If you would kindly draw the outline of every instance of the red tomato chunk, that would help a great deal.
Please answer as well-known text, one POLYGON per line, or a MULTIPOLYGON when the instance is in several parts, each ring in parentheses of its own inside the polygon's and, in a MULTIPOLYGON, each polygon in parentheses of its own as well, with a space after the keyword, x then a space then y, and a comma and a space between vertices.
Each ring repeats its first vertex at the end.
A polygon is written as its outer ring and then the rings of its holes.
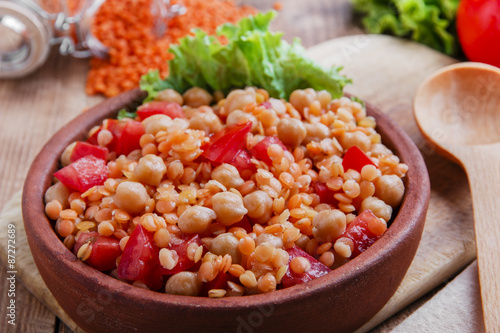
POLYGON ((238 161, 240 161, 240 167, 241 167, 247 164, 248 153, 242 153, 246 144, 246 135, 250 132, 252 125, 251 121, 243 124, 239 124, 229 127, 227 127, 222 131, 212 136, 209 144, 203 154, 210 161, 218 163, 232 163, 238 155, 238 161))
POLYGON ((137 113, 140 119, 143 120, 153 115, 159 114, 163 114, 168 116, 173 119, 176 118, 185 118, 185 115, 180 105, 176 103, 170 102, 157 101, 153 101, 143 105, 138 108, 137 113))
POLYGON ((268 136, 267 136, 256 144, 250 151, 251 153, 255 158, 263 161, 269 165, 272 165, 272 161, 268 154, 267 150, 270 145, 273 144, 278 144, 284 151, 288 151, 286 147, 281 141, 278 137, 268 136))
POLYGON ((244 171, 244 170, 248 170, 255 171, 255 167, 253 163, 251 161, 251 157, 249 153, 245 150, 241 149, 239 152, 230 163, 231 164, 237 168, 240 173, 244 171))
POLYGON ((385 229, 380 227, 381 220, 377 217, 369 210, 366 210, 349 223, 344 234, 340 237, 346 237, 350 239, 354 242, 354 249, 351 258, 354 258, 371 246, 376 240, 380 238, 385 231, 385 229), (382 229, 384 232, 380 233, 382 229), (374 233, 375 230, 378 234, 374 233))
POLYGON ((82 193, 94 186, 102 185, 108 177, 109 173, 109 169, 104 161, 91 155, 79 159, 67 166, 54 173, 54 176, 62 182, 68 188, 82 193))
POLYGON ((97 139, 98 135, 101 130, 106 130, 110 131, 113 137, 112 141, 106 146, 108 150, 116 152, 118 156, 121 155, 127 155, 134 150, 140 149, 140 138, 145 132, 144 128, 141 122, 127 119, 125 120, 107 119, 99 129, 86 141, 91 144, 97 145, 98 143, 97 139))
POLYGON ((127 155, 131 152, 137 149, 140 149, 140 139, 143 134, 145 134, 145 130, 141 122, 133 121, 127 121, 125 125, 116 129, 116 132, 112 131, 114 138, 115 143, 114 150, 118 155, 127 155))
POLYGON ((327 185, 318 181, 316 181, 312 183, 312 185, 316 194, 318 194, 321 203, 325 203, 333 205, 337 205, 338 201, 334 198, 334 194, 338 193, 334 191, 327 187, 327 185))
POLYGON ((228 273, 226 273, 220 272, 215 279, 209 282, 203 284, 201 294, 203 296, 208 296, 208 292, 213 289, 227 289, 228 287, 228 282, 234 282, 234 283, 238 282, 238 278, 235 277, 228 273))
POLYGON ((161 267, 160 271, 161 275, 172 275, 182 271, 186 271, 195 266, 195 262, 188 258, 187 250, 190 244, 194 243, 198 245, 198 246, 202 245, 200 238, 198 234, 192 235, 184 235, 180 238, 172 237, 170 244, 167 249, 176 251, 179 258, 178 262, 174 268, 169 270, 161 267))
POLYGON ((291 248, 285 250, 289 253, 289 264, 296 257, 303 257, 308 260, 311 265, 310 269, 304 273, 300 274, 295 272, 289 268, 285 274, 282 279, 283 287, 286 288, 298 284, 304 283, 327 274, 332 270, 326 266, 307 253, 297 246, 291 248))
POLYGON ((362 168, 366 165, 375 165, 371 160, 361 149, 356 146, 352 146, 352 147, 348 149, 343 158, 342 164, 345 171, 352 169, 361 172, 362 168))
POLYGON ((77 142, 72 152, 70 159, 71 162, 74 162, 81 158, 86 156, 91 155, 99 159, 106 161, 108 156, 108 149, 84 142, 77 142))
POLYGON ((159 248, 154 244, 153 233, 148 231, 139 224, 134 230, 128 241, 123 252, 118 268, 118 277, 125 280, 136 281, 141 281, 149 287, 154 290, 160 289, 163 284, 162 278, 158 271, 159 255, 159 248))
POLYGON ((84 232, 79 235, 74 248, 74 254, 76 255, 83 244, 88 243, 91 245, 91 254, 85 262, 92 267, 100 271, 107 271, 116 268, 116 261, 122 252, 119 245, 119 240, 114 237, 101 236, 98 232, 84 232))

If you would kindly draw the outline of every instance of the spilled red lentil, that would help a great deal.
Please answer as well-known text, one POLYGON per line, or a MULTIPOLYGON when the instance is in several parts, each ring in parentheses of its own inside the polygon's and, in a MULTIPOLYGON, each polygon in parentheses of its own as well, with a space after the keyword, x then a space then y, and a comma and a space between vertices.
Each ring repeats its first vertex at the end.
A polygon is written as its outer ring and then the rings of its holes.
MULTIPOLYGON (((109 59, 92 58, 90 62, 90 68, 87 79, 86 92, 90 95, 101 94, 110 97, 131 89, 137 87, 141 76, 147 73, 149 69, 159 69, 162 77, 166 77, 168 73, 167 61, 173 57, 168 51, 170 43, 177 43, 179 39, 189 34, 192 29, 199 28, 213 35, 217 26, 229 22, 234 23, 243 17, 257 13, 256 9, 249 6, 237 6, 233 0, 181 0, 187 10, 185 14, 173 18, 167 22, 167 28, 163 37, 157 38, 153 33, 154 17, 151 12, 151 0, 106 0, 96 14, 92 29, 93 35, 109 48, 109 59)), ((174 0, 172 4, 179 2, 174 0)))
POLYGON ((333 100, 328 92, 309 89, 293 91, 289 101, 271 98, 265 90, 254 88, 233 91, 226 96, 216 93, 212 95, 199 88, 192 88, 182 95, 172 90, 161 91, 155 100, 139 107, 135 119, 108 119, 89 131, 87 142, 77 142, 68 146, 61 157, 62 168, 54 174, 58 181, 47 190, 45 197, 47 215, 55 221, 55 229, 68 249, 85 263, 114 277, 139 287, 175 294, 214 297, 237 296, 274 291, 318 278, 359 255, 385 233, 394 210, 400 203, 404 194, 403 178, 408 169, 381 141, 374 118, 367 115, 362 105, 346 97, 333 100))

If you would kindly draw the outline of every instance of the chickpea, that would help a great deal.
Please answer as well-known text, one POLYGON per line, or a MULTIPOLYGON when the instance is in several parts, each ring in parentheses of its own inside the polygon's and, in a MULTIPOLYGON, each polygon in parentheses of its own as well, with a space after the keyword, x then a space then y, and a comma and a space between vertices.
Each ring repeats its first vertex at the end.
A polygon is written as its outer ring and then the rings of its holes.
POLYGON ((321 242, 332 242, 336 239, 342 235, 346 228, 346 215, 342 211, 335 209, 331 210, 324 210, 315 215, 312 221, 313 229, 313 234, 316 239, 321 242))
POLYGON ((209 208, 201 206, 189 206, 180 216, 178 222, 178 226, 182 232, 187 233, 201 233, 205 232, 208 228, 210 224, 217 216, 213 210, 209 208))
POLYGON ((285 114, 286 110, 286 106, 281 99, 270 98, 268 102, 270 103, 272 108, 276 113, 276 114, 281 115, 285 114))
POLYGON ((243 200, 245 207, 248 211, 248 215, 249 217, 257 220, 261 223, 267 221, 271 217, 272 211, 272 206, 273 200, 265 191, 259 190, 246 195, 243 200))
POLYGON ((284 143, 289 145, 293 148, 297 147, 305 138, 307 134, 306 128, 302 121, 294 118, 282 118, 279 122, 277 126, 277 130, 278 138, 284 143))
POLYGON ((222 130, 222 125, 218 116, 214 113, 210 107, 200 107, 196 113, 191 117, 189 121, 190 125, 190 128, 194 129, 203 130, 207 134, 214 133, 218 132, 222 130))
POLYGON ((291 93, 290 98, 290 102, 296 110, 303 114, 303 112, 304 108, 309 107, 312 102, 316 99, 316 91, 310 88, 303 90, 296 90, 291 93))
POLYGON ((210 252, 211 252, 217 255, 222 255, 228 254, 231 256, 233 264, 239 264, 241 261, 241 253, 238 248, 239 240, 231 233, 223 233, 214 238, 211 244, 210 248, 210 252))
POLYGON ((130 214, 139 214, 145 209, 147 202, 150 198, 145 187, 141 183, 129 181, 124 181, 117 186, 114 198, 114 201, 117 207, 125 211, 130 214))
POLYGON ((169 116, 161 114, 157 114, 149 117, 142 121, 146 133, 155 135, 160 131, 166 131, 173 124, 172 120, 169 116))
POLYGON ((237 188, 242 185, 243 185, 244 181, 241 177, 237 168, 232 165, 228 164, 222 164, 217 167, 212 171, 211 178, 219 182, 224 185, 228 189, 233 188, 237 188))
POLYGON ((58 181, 53 185, 49 187, 45 193, 44 198, 46 203, 48 203, 54 200, 56 200, 60 202, 62 206, 62 210, 68 208, 69 204, 68 200, 70 193, 68 189, 62 182, 58 181))
POLYGON ((155 96, 155 100, 159 101, 170 102, 176 103, 180 105, 183 105, 183 99, 181 95, 176 91, 173 89, 164 89, 166 90, 159 91, 156 97, 155 96))
POLYGON ((254 89, 248 89, 244 90, 238 89, 230 92, 226 98, 224 106, 224 110, 227 115, 231 114, 235 110, 243 110, 245 106, 251 103, 256 102, 256 95, 254 89))
POLYGON ((224 192, 215 194, 212 198, 212 203, 213 209, 217 215, 217 221, 225 226, 229 226, 240 221, 245 215, 248 211, 244 206, 243 201, 240 196, 234 193, 230 192, 224 192))
POLYGON ((258 126, 258 122, 257 118, 253 115, 249 113, 239 110, 235 110, 232 112, 227 116, 226 123, 227 126, 232 126, 238 124, 245 123, 249 121, 253 122, 252 123, 252 131, 256 130, 257 126, 258 126))
POLYGON ((75 146, 77 142, 73 142, 66 147, 61 156, 61 158, 60 160, 63 167, 67 166, 68 165, 71 163, 70 159, 75 146))
POLYGON ((183 94, 184 102, 185 104, 191 107, 198 107, 204 105, 210 105, 213 99, 213 96, 205 90, 201 88, 197 87, 194 87, 189 89, 183 94))
POLYGON ((269 243, 273 245, 276 248, 282 248, 284 244, 282 238, 280 237, 275 236, 271 234, 265 233, 263 233, 257 237, 255 241, 255 245, 257 246, 265 243, 269 243))
POLYGON ((274 126, 276 126, 279 120, 279 119, 276 112, 271 108, 265 108, 257 115, 257 119, 261 122, 263 127, 266 128, 274 126))
POLYGON ((324 90, 322 90, 317 92, 317 98, 320 103, 321 107, 324 109, 326 109, 332 100, 332 96, 331 95, 328 91, 324 90))
POLYGON ((185 271, 174 274, 170 277, 167 282, 165 286, 165 292, 168 294, 178 295, 193 296, 197 296, 200 294, 202 287, 202 282, 198 278, 196 273, 185 271))
POLYGON ((404 192, 405 190, 403 182, 397 175, 384 175, 374 180, 375 190, 375 196, 379 198, 387 204, 394 208, 400 204, 403 198, 404 192))
POLYGON ((158 186, 160 183, 167 170, 164 162, 162 158, 153 154, 149 154, 139 159, 138 163, 134 171, 134 177, 139 181, 145 184, 154 186, 158 186))
POLYGON ((340 142, 344 148, 346 150, 352 147, 352 146, 356 146, 362 150, 362 151, 367 152, 370 150, 371 145, 371 141, 369 137, 365 134, 359 131, 354 131, 356 132, 347 132, 342 135, 340 139, 340 142))
POLYGON ((305 128, 306 126, 307 133, 306 137, 303 142, 304 144, 308 143, 312 141, 318 141, 318 142, 330 136, 330 130, 327 126, 323 124, 318 122, 319 123, 305 123, 305 128))
POLYGON ((364 199, 361 205, 361 207, 360 212, 361 212, 368 209, 371 210, 374 215, 385 220, 387 223, 390 219, 392 214, 392 207, 388 205, 383 201, 379 199, 376 197, 369 197, 365 199, 364 199))

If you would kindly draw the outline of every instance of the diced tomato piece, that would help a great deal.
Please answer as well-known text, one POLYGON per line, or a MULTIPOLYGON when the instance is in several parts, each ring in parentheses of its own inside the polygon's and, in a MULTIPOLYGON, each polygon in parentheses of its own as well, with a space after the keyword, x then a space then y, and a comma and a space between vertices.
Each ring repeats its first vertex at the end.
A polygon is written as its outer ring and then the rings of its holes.
POLYGON ((362 168, 366 165, 370 164, 376 166, 371 160, 361 149, 356 146, 352 146, 352 147, 348 149, 343 158, 342 164, 345 172, 346 170, 351 169, 361 172, 362 168))
POLYGON ((103 184, 108 177, 109 171, 105 161, 90 155, 79 159, 76 161, 54 173, 54 176, 62 182, 67 187, 75 191, 82 193, 94 186, 103 184))
POLYGON ((146 230, 139 224, 135 229, 127 242, 120 261, 117 272, 119 278, 131 281, 140 281, 144 283, 150 288, 154 290, 157 290, 161 288, 163 284, 162 276, 158 274, 159 256, 159 249, 155 244, 153 238, 154 234, 151 232, 146 230))
POLYGON ((282 143, 278 137, 271 136, 267 136, 256 144, 250 151, 252 155, 253 156, 257 159, 263 161, 268 165, 272 165, 272 161, 267 152, 268 147, 272 144, 279 144, 285 152, 287 150, 286 146, 282 143))
POLYGON ((329 273, 332 270, 326 266, 307 253, 297 246, 293 247, 285 250, 289 253, 289 265, 293 258, 298 257, 304 257, 309 261, 311 265, 310 269, 306 272, 301 274, 296 273, 289 268, 285 274, 282 279, 282 283, 284 288, 310 281, 316 278, 320 277, 329 273))
POLYGON ((236 167, 240 173, 244 171, 245 170, 250 170, 255 171, 255 166, 251 161, 251 157, 249 153, 245 150, 243 149, 239 151, 239 152, 230 163, 232 165, 236 167))
POLYGON ((106 148, 84 142, 78 141, 75 146, 72 152, 70 159, 71 162, 74 162, 83 157, 90 155, 103 160, 106 161, 108 156, 108 149, 106 148))
POLYGON ((161 275, 171 275, 175 274, 179 272, 188 270, 195 265, 195 262, 189 259, 187 252, 189 245, 193 243, 197 244, 199 247, 202 243, 198 234, 192 235, 184 235, 179 238, 172 236, 171 239, 170 244, 167 249, 176 251, 179 258, 176 266, 172 269, 166 269, 161 267, 160 271, 161 275))
POLYGON ((97 145, 97 137, 100 131, 105 130, 110 131, 113 137, 112 141, 107 145, 108 151, 115 151, 119 157, 119 155, 127 155, 134 150, 140 149, 140 138, 145 132, 144 128, 141 122, 129 119, 125 120, 106 119, 101 126, 92 136, 87 139, 87 142, 91 144, 97 145))
POLYGON ((243 124, 238 124, 230 127, 226 127, 223 131, 217 133, 210 138, 210 143, 203 154, 210 161, 218 163, 231 163, 240 152, 246 145, 246 135, 250 132, 252 125, 251 121, 243 124))
POLYGON ((86 232, 80 234, 75 244, 73 253, 76 255, 83 244, 90 243, 92 247, 90 257, 84 262, 88 265, 100 271, 107 271, 116 268, 116 261, 122 252, 119 245, 119 240, 114 237, 105 237, 96 232, 86 232))
POLYGON ((270 109, 272 108, 272 104, 268 101, 264 101, 266 102, 262 102, 262 103, 258 105, 261 106, 262 106, 266 108, 266 109, 270 109))
POLYGON ((96 144, 97 146, 97 137, 100 131, 105 130, 110 131, 113 137, 112 141, 107 145, 108 151, 114 151, 119 138, 120 138, 121 134, 126 123, 126 121, 120 121, 116 119, 106 119, 103 123, 98 131, 91 137, 86 141, 92 144, 96 144), (95 143, 94 142, 94 136, 95 138, 95 143))
POLYGON ((93 145, 98 145, 98 135, 101 130, 102 130, 102 126, 101 126, 90 136, 89 137, 86 142, 93 145))
POLYGON ((163 114, 168 116, 173 119, 176 118, 186 118, 182 108, 179 104, 173 102, 155 101, 151 101, 151 102, 144 104, 138 108, 137 113, 141 120, 143 120, 153 115, 159 114, 163 114))
POLYGON ((368 248, 379 238, 380 238, 385 231, 378 235, 374 234, 370 229, 369 226, 372 222, 372 225, 380 225, 380 221, 378 217, 373 214, 370 210, 365 210, 348 224, 346 230, 341 237, 346 237, 350 239, 354 242, 354 249, 351 258, 353 258, 357 256, 368 248))
POLYGON ((227 289, 228 287, 228 281, 234 282, 236 283, 238 282, 238 278, 237 278, 232 275, 228 273, 226 273, 220 272, 215 278, 215 279, 209 282, 203 284, 201 294, 201 296, 208 296, 208 292, 212 289, 227 289))
POLYGON ((242 220, 236 223, 231 225, 230 228, 237 227, 244 228, 247 233, 251 233, 253 230, 253 228, 246 215, 242 218, 242 220))
POLYGON ((145 130, 141 122, 130 120, 125 122, 119 133, 112 131, 114 138, 115 143, 113 149, 118 155, 127 155, 134 150, 140 149, 140 139, 143 134, 145 134, 145 130))
POLYGON ((332 190, 324 183, 318 182, 320 181, 316 181, 312 183, 312 185, 315 193, 318 194, 321 203, 324 203, 336 206, 338 205, 338 200, 335 199, 334 196, 337 192, 332 190))

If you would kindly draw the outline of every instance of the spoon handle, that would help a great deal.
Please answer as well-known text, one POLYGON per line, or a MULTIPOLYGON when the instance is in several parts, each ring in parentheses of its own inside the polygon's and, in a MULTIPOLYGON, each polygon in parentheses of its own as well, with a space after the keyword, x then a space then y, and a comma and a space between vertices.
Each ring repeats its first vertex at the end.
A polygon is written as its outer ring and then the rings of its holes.
POLYGON ((500 144, 475 147, 466 157, 461 159, 466 169, 471 189, 474 214, 474 221, 480 285, 484 320, 487 333, 500 332, 500 144))

